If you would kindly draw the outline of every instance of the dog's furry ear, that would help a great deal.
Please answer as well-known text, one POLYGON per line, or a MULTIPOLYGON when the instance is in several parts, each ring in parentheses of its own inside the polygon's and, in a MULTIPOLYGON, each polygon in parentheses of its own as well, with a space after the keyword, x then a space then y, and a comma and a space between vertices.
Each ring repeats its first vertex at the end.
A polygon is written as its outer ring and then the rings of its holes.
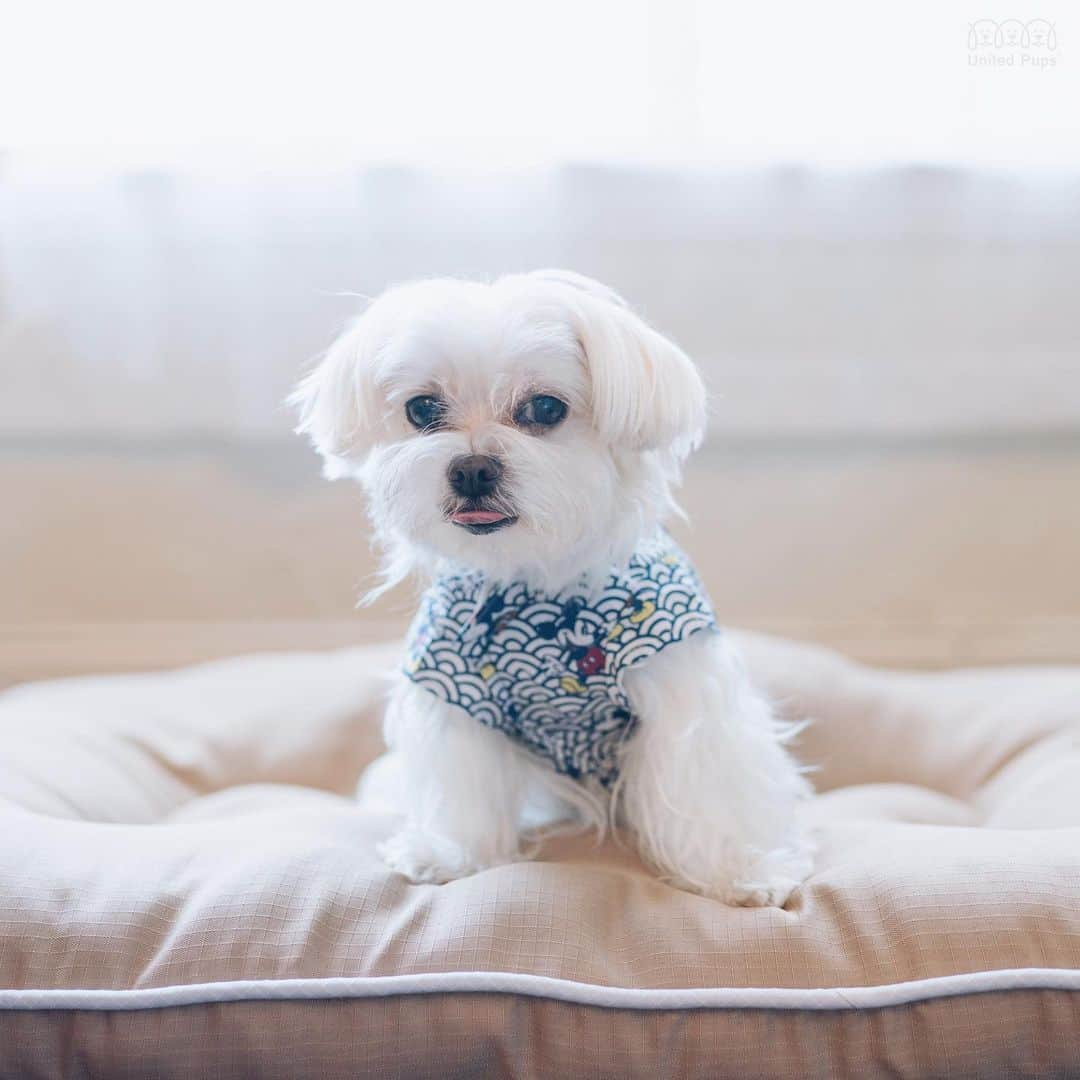
POLYGON ((656 331, 630 310, 622 297, 603 284, 573 272, 546 269, 531 275, 563 290, 591 376, 594 426, 614 445, 625 445, 637 449, 663 449, 683 457, 699 444, 705 431, 707 411, 705 386, 693 362, 679 347, 656 331))
POLYGON ((307 436, 324 461, 324 474, 330 478, 337 478, 351 474, 359 458, 370 448, 374 434, 382 422, 372 378, 370 335, 365 315, 361 315, 336 340, 316 367, 302 380, 288 399, 288 404, 298 410, 299 422, 296 431, 307 436))

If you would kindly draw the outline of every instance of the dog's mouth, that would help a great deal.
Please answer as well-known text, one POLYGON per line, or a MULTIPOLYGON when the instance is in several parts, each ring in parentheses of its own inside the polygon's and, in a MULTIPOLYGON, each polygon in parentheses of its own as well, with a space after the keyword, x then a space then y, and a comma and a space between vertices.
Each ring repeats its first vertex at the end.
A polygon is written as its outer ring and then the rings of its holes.
POLYGON ((518 520, 516 517, 497 510, 472 508, 460 508, 451 512, 448 516, 449 522, 476 535, 482 535, 494 532, 513 524, 518 520))

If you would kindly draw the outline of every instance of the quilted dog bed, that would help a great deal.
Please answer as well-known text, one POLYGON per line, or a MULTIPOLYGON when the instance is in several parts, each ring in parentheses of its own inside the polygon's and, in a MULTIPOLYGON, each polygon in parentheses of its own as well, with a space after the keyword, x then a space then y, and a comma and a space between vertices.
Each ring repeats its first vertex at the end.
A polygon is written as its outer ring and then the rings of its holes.
POLYGON ((685 1076, 1061 1075, 1080 1068, 1080 669, 1027 669, 905 675, 868 670, 816 649, 763 639, 746 641, 752 667, 788 715, 813 718, 799 753, 816 764, 819 795, 807 810, 821 845, 815 874, 785 910, 731 909, 656 882, 627 848, 576 837, 549 841, 538 861, 502 867, 444 886, 413 886, 384 868, 373 851, 393 821, 358 808, 348 796, 362 768, 380 752, 378 721, 385 673, 396 663, 395 647, 244 658, 171 673, 64 681, 15 688, 0 699, 0 1076, 34 1077, 685 1076))

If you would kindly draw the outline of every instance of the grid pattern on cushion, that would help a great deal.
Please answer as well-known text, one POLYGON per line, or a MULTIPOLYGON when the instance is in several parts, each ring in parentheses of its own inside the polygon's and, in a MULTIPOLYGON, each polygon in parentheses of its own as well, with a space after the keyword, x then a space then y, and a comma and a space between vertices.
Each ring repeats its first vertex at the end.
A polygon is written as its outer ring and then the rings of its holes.
MULTIPOLYGON (((502 867, 444 886, 413 886, 386 870, 373 850, 393 821, 358 809, 347 796, 361 768, 379 752, 378 717, 394 647, 247 658, 172 673, 27 686, 0 697, 0 831, 0 987, 128 989, 251 979, 321 978, 457 971, 508 971, 620 987, 853 987, 1013 968, 1080 968, 1080 671, 1064 669, 890 675, 859 667, 819 650, 761 638, 746 641, 752 667, 788 715, 814 718, 799 753, 817 766, 818 796, 807 810, 822 845, 813 877, 786 910, 736 910, 658 883, 626 848, 579 838, 551 840, 537 861, 502 867)), ((350 1032, 374 1024, 374 1043, 424 1073, 410 1030, 426 1014, 463 1054, 527 1053, 563 1069, 638 1045, 643 1063, 661 1046, 701 1045, 768 1059, 780 1020, 750 1019, 732 1044, 731 1016, 710 1009, 675 1018, 499 996, 438 995, 436 1003, 409 999, 319 1008, 301 1002, 208 1006, 116 1016, 113 1022, 153 1048, 186 1023, 234 1025, 235 1045, 260 1056, 300 1023, 314 1041, 289 1043, 296 1054, 325 1055, 333 1039, 326 1017, 337 1013, 350 1032), (275 1030, 255 1051, 244 1023, 275 1030)), ((1001 1030, 1011 1001, 1057 1038, 1075 1027, 1075 1005, 1064 991, 982 995, 983 1005, 926 1003, 874 1018, 838 1017, 831 1035, 798 1012, 783 1021, 784 1040, 810 1063, 864 1054, 978 1063, 983 1029, 1011 1062, 1035 1062, 1055 1046, 1001 1030)), ((118 1052, 98 1017, 0 1013, 0 1044, 26 1054, 39 1032, 43 1054, 72 1038, 104 1062, 118 1052)), ((177 1060, 193 1061, 201 1052, 194 1037, 177 1060)))

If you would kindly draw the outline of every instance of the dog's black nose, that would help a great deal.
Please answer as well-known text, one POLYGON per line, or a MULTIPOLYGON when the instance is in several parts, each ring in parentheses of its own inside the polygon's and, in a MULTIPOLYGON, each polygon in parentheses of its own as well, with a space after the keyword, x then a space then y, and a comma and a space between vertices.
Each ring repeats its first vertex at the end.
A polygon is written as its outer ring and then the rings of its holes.
POLYGON ((491 494, 494 490, 502 470, 498 461, 490 456, 482 455, 470 455, 454 459, 449 466, 448 474, 451 487, 455 493, 467 498, 476 498, 491 494))

